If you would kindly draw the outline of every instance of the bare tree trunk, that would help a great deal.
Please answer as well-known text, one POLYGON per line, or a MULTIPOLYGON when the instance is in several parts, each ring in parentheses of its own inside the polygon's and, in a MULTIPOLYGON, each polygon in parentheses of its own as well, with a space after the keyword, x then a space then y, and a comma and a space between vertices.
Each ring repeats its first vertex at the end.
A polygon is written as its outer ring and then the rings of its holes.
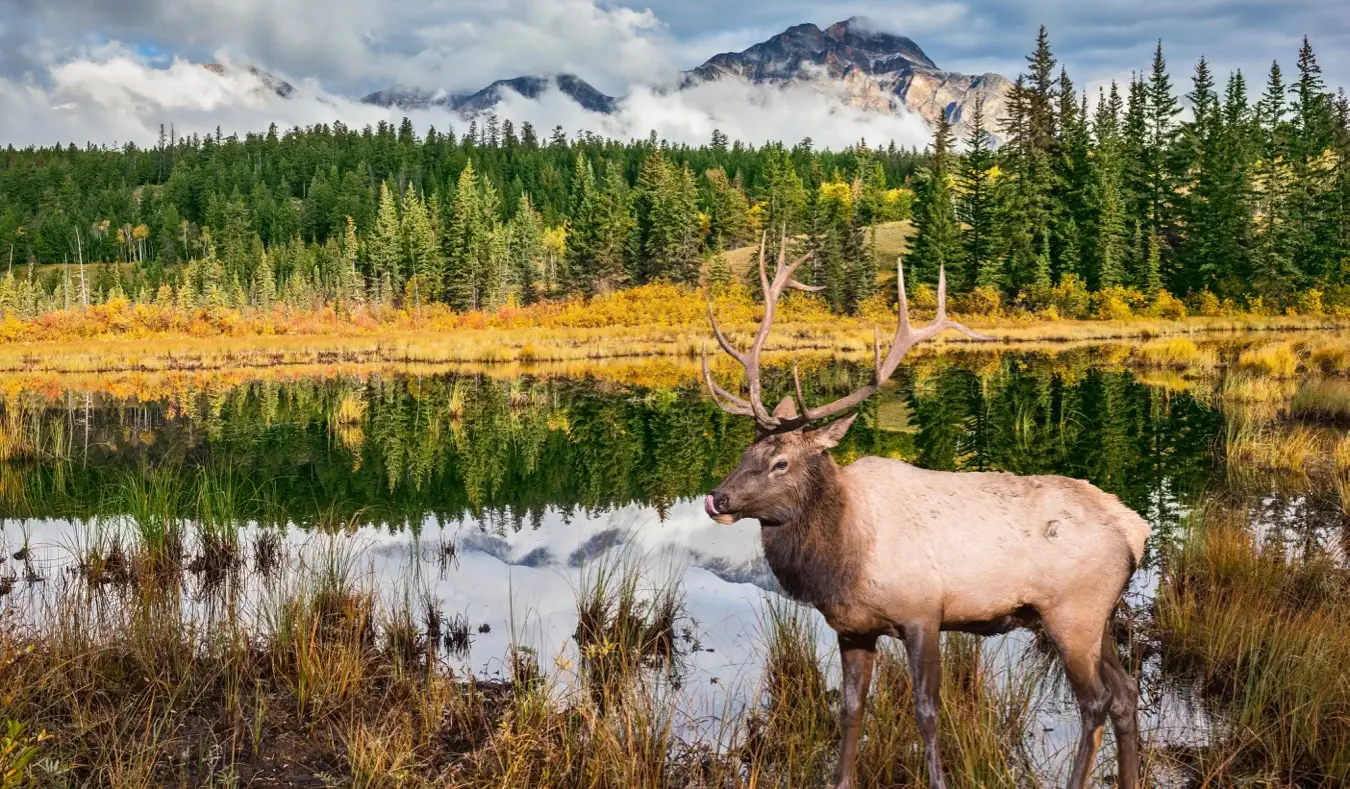
POLYGON ((82 250, 82 244, 79 227, 77 225, 75 229, 77 241, 77 259, 79 267, 80 279, 81 297, 82 305, 88 307, 88 296, 82 250))

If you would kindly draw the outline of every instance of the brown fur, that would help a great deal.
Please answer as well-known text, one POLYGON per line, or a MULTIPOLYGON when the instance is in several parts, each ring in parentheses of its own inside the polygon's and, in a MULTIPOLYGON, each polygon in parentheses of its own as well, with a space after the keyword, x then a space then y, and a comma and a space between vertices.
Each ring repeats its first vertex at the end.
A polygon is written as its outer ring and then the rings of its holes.
MULTIPOLYGON (((943 787, 932 711, 938 708, 940 658, 935 633, 949 629, 989 636, 1041 624, 1064 657, 1084 718, 1084 732, 1069 785, 1082 787, 1101 727, 1108 716, 1116 727, 1124 786, 1132 786, 1137 770, 1136 686, 1119 665, 1106 634, 1113 608, 1140 558, 1149 526, 1115 498, 1082 481, 1050 476, 1023 477, 1002 473, 929 472, 892 459, 864 458, 842 469, 827 452, 843 435, 853 419, 843 419, 819 429, 765 435, 745 451, 741 464, 713 494, 720 517, 759 519, 766 559, 786 594, 818 609, 847 645, 845 688, 853 698, 865 698, 871 643, 880 635, 902 636, 929 678, 915 689, 935 787, 943 787)), ((861 717, 856 706, 847 705, 839 786, 850 787, 861 717)))
POLYGON ((980 337, 945 316, 945 275, 939 271, 936 319, 918 331, 910 325, 902 268, 898 269, 899 325, 884 362, 877 342, 873 381, 846 397, 816 409, 806 406, 795 366, 793 375, 800 412, 790 397, 769 414, 760 399, 759 356, 773 321, 773 305, 785 287, 806 288, 790 278, 805 257, 788 266, 782 249, 773 281, 768 278, 762 241, 760 259, 766 313, 749 353, 739 353, 712 322, 718 344, 744 366, 749 386, 748 401, 720 388, 712 378, 705 349, 702 374, 714 400, 726 411, 756 419, 757 440, 744 452, 740 466, 704 502, 711 518, 727 525, 745 516, 760 520, 766 558, 787 594, 816 607, 839 634, 844 681, 837 788, 851 789, 877 636, 903 637, 914 682, 916 719, 924 745, 931 788, 945 789, 937 738, 942 629, 991 634, 1039 624, 1058 649, 1081 710, 1082 730, 1068 786, 1083 789, 1108 716, 1117 734, 1120 789, 1135 789, 1138 779, 1137 683, 1121 667, 1108 631, 1118 598, 1142 557, 1150 526, 1117 499, 1085 482, 1062 477, 926 471, 892 459, 864 458, 841 470, 828 454, 850 427, 857 413, 811 430, 807 426, 856 407, 879 389, 911 347, 950 328, 980 337))

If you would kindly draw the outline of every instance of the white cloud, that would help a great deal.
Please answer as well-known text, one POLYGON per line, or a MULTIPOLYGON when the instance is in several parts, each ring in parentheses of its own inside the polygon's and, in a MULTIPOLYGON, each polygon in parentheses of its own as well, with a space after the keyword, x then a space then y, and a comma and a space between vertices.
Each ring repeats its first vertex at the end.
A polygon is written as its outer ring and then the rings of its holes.
MULTIPOLYGON (((327 92, 314 80, 297 81, 291 98, 276 97, 258 77, 223 57, 227 72, 221 75, 179 59, 161 69, 122 47, 107 47, 100 58, 80 58, 51 69, 48 88, 36 83, 0 79, 0 139, 15 145, 154 143, 161 125, 172 125, 181 134, 262 132, 273 122, 282 128, 340 121, 358 127, 411 115, 418 129, 464 127, 466 122, 439 108, 411 113, 371 106, 327 92)), ((804 85, 781 90, 725 79, 682 91, 663 92, 653 88, 634 89, 613 116, 588 112, 555 90, 531 101, 509 91, 497 114, 517 122, 530 121, 543 132, 559 124, 570 134, 581 129, 620 139, 644 137, 652 130, 669 140, 694 144, 706 142, 715 128, 734 138, 757 144, 772 140, 795 141, 810 135, 818 145, 837 149, 863 138, 874 144, 923 145, 929 134, 927 123, 917 115, 872 113, 843 106, 835 96, 804 85)))

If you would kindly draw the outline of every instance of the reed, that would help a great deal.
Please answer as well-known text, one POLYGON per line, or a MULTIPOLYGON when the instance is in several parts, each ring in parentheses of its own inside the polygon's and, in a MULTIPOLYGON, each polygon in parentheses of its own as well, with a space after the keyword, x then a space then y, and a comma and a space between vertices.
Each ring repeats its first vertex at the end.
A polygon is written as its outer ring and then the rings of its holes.
POLYGON ((1216 705, 1213 729, 1206 743, 1186 754, 1192 779, 1204 785, 1235 785, 1248 776, 1261 776, 1267 784, 1295 786, 1343 785, 1350 777, 1350 687, 1345 682, 1344 667, 1350 659, 1350 640, 1341 624, 1350 613, 1350 588, 1344 570, 1328 555, 1289 559, 1279 547, 1259 544, 1247 526, 1242 507, 1214 500, 1191 513, 1185 537, 1170 550, 1167 575, 1154 605, 1164 669, 1194 679, 1203 696, 1216 705))

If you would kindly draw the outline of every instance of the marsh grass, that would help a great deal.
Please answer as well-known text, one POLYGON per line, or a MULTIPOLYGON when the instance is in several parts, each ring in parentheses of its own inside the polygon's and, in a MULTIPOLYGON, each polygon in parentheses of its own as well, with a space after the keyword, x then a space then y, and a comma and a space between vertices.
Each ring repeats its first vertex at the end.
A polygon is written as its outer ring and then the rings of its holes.
POLYGON ((677 649, 677 622, 686 618, 680 588, 673 580, 652 584, 637 558, 627 554, 616 557, 610 551, 583 569, 577 602, 578 622, 573 637, 579 649, 584 678, 602 712, 612 700, 623 702, 621 689, 638 679, 638 673, 646 669, 664 669, 667 678, 678 678, 680 654, 677 649))
MULTIPOLYGON (((251 605, 224 604, 218 617, 193 612, 202 602, 141 555, 154 549, 138 540, 125 544, 128 572, 142 576, 126 584, 93 585, 82 572, 59 586, 34 621, 0 621, 0 718, 17 724, 20 786, 148 787, 190 785, 288 785, 616 788, 803 786, 831 772, 837 746, 837 671, 817 640, 818 614, 774 598, 764 622, 768 655, 759 684, 764 702, 750 714, 728 707, 722 721, 690 738, 692 713, 670 668, 679 662, 684 593, 674 581, 654 581, 632 561, 598 561, 578 589, 576 647, 581 669, 545 673, 536 654, 518 644, 507 657, 508 679, 488 682, 455 675, 445 633, 469 626, 425 614, 439 607, 413 592, 381 594, 362 554, 340 535, 316 535, 297 551, 294 563, 259 581, 262 592, 251 605)), ((1021 744, 1036 678, 1004 682, 973 641, 953 639, 946 645, 946 695, 942 723, 952 780, 963 785, 1026 785, 1021 744)), ((922 771, 903 656, 892 648, 880 657, 861 768, 874 785, 909 785, 922 771)), ((207 600, 229 601, 229 590, 207 590, 207 600)))
POLYGON ((1180 677, 1192 677, 1200 693, 1218 712, 1209 743, 1186 754, 1193 779, 1204 785, 1234 785, 1255 780, 1266 785, 1317 786, 1344 785, 1350 777, 1350 689, 1345 680, 1345 666, 1350 663, 1350 638, 1343 623, 1350 614, 1350 589, 1345 570, 1328 555, 1289 559, 1279 547, 1259 544, 1247 524, 1241 507, 1215 500, 1191 513, 1185 539, 1176 544, 1168 558, 1168 570, 1156 601, 1157 636, 1166 669, 1180 677))
POLYGON ((1244 351, 1239 356, 1236 363, 1236 370, 1272 378, 1287 379, 1295 377, 1299 368, 1300 359, 1297 350, 1290 342, 1259 345, 1244 351))
POLYGON ((1290 411, 1293 416, 1304 420, 1325 422, 1341 425, 1350 423, 1350 381, 1334 379, 1313 379, 1302 384, 1293 396, 1290 405, 1290 411))
MULTIPOLYGON (((953 786, 1027 786, 1037 784, 1036 770, 1025 743, 1041 693, 1047 690, 1050 662, 1030 649, 1009 662, 978 637, 946 633, 943 640, 943 683, 939 735, 946 777, 953 786)), ((765 774, 773 774, 790 786, 825 785, 833 774, 837 756, 839 684, 822 662, 815 612, 777 598, 768 602, 762 627, 766 643, 762 709, 749 719, 744 750, 746 762, 765 774)), ((877 655, 858 765, 861 786, 913 786, 926 784, 926 768, 914 711, 913 686, 903 648, 899 642, 883 638, 877 655)))
POLYGON ((1138 357, 1142 365, 1156 367, 1176 369, 1208 369, 1217 365, 1217 355, 1212 348, 1202 348, 1190 337, 1174 337, 1169 339, 1154 340, 1144 344, 1138 349, 1138 357))

